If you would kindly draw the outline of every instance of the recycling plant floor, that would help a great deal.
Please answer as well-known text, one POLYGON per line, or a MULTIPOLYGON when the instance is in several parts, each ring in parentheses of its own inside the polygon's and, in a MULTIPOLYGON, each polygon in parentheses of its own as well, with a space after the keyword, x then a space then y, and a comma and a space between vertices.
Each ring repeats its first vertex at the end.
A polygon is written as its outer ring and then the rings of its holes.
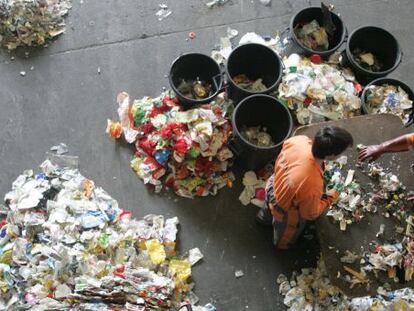
MULTIPOLYGON (((181 250, 199 246, 205 256, 204 262, 195 267, 196 293, 204 304, 213 300, 218 310, 283 310, 282 298, 277 294, 276 279, 279 273, 290 274, 292 270, 314 264, 317 251, 310 245, 310 253, 292 252, 276 252, 272 247, 270 229, 257 227, 254 222, 255 207, 242 207, 237 198, 241 190, 241 173, 233 189, 222 190, 216 197, 192 200, 181 199, 170 193, 156 195, 147 189, 128 166, 133 152, 128 146, 109 140, 104 132, 107 117, 116 117, 115 99, 118 92, 125 90, 135 99, 146 95, 157 96, 168 82, 165 77, 171 63, 180 53, 196 51, 208 54, 229 26, 238 30, 241 35, 251 30, 261 34, 273 34, 286 28, 294 12, 309 5, 319 5, 319 1, 299 0, 272 0, 272 7, 265 7, 257 0, 232 0, 220 7, 209 9, 204 4, 207 0, 164 1, 172 11, 171 15, 161 22, 155 16, 160 1, 128 0, 119 1, 104 0, 75 0, 67 20, 68 28, 65 34, 47 48, 33 50, 26 59, 23 51, 19 51, 15 59, 6 51, 0 52, 0 155, 0 194, 9 191, 13 179, 24 169, 34 167, 42 162, 45 152, 53 145, 64 141, 70 148, 71 153, 80 156, 82 173, 104 188, 118 200, 122 208, 133 210, 137 217, 150 213, 178 216, 181 222, 180 241, 181 250), (243 270, 245 276, 236 280, 234 270, 243 270), (189 31, 196 32, 197 38, 187 41, 189 31), (26 77, 20 75, 20 71, 26 71, 26 77)), ((414 2, 407 0, 337 0, 333 2, 350 31, 362 25, 371 24, 386 28, 398 38, 404 53, 403 63, 391 76, 407 82, 414 81, 414 21, 412 17, 414 2)))

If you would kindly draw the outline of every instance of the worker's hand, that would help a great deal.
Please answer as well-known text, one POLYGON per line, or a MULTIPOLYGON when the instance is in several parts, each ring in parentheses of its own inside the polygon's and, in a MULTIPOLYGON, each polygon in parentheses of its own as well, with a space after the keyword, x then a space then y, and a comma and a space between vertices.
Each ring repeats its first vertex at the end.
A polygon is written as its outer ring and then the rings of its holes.
POLYGON ((344 189, 344 184, 342 183, 336 183, 334 184, 332 189, 336 190, 336 192, 341 193, 344 189))
POLYGON ((333 198, 333 202, 336 202, 338 200, 339 196, 339 192, 338 192, 333 188, 329 190, 326 193, 326 195, 332 198, 333 198))
POLYGON ((369 146, 365 146, 359 151, 358 160, 360 162, 362 162, 368 159, 369 159, 370 162, 377 159, 378 158, 384 153, 383 147, 380 145, 373 145, 369 146))
POLYGON ((413 202, 414 200, 414 195, 409 195, 407 198, 407 200, 413 202))

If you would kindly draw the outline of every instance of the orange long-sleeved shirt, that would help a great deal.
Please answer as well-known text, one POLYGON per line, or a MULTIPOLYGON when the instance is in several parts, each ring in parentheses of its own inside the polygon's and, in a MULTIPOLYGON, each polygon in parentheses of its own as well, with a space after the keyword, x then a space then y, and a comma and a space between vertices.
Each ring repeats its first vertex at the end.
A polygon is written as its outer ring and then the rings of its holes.
POLYGON ((410 133, 412 134, 407 134, 406 137, 409 145, 414 145, 414 133, 410 133))
POLYGON ((323 170, 314 157, 311 151, 312 145, 312 140, 306 136, 295 136, 285 141, 276 162, 274 170, 274 195, 280 207, 287 211, 294 209, 298 210, 300 217, 307 220, 313 220, 317 218, 336 200, 338 193, 333 190, 330 194, 333 196, 323 196, 324 190, 323 170))

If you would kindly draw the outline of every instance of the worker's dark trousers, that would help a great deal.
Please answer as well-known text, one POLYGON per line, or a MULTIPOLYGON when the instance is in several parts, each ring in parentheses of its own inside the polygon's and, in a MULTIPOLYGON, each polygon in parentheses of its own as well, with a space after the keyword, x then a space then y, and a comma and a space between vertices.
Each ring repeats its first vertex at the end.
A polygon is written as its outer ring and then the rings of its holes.
POLYGON ((301 218, 297 209, 286 211, 278 205, 274 196, 273 185, 273 174, 267 182, 266 189, 266 200, 265 198, 266 207, 260 210, 258 216, 263 220, 273 224, 273 242, 276 247, 280 249, 286 249, 291 248, 302 232, 307 222, 301 218))

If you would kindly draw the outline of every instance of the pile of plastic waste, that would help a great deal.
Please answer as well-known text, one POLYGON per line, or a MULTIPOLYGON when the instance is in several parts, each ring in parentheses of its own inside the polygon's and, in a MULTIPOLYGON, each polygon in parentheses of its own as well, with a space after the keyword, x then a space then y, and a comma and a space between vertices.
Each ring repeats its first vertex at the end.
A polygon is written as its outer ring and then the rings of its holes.
POLYGON ((300 273, 294 272, 289 280, 284 274, 279 275, 277 282, 279 285, 279 292, 284 298, 284 303, 289 311, 303 311, 322 310, 333 311, 340 310, 344 311, 348 310, 352 311, 367 310, 412 310, 414 307, 414 291, 409 288, 402 289, 394 291, 381 291, 381 294, 373 297, 368 296, 356 298, 350 298, 341 293, 339 289, 330 282, 323 260, 320 259, 316 268, 303 268, 300 273))
POLYGON ((193 304, 198 300, 192 291, 194 284, 189 282, 191 275, 191 267, 203 257, 198 248, 193 249, 183 255, 179 255, 176 250, 177 226, 179 222, 177 217, 166 219, 160 215, 148 215, 138 220, 133 218, 130 211, 120 209, 116 200, 91 180, 83 176, 75 166, 60 167, 48 159, 41 166, 42 172, 36 173, 28 169, 12 183, 12 190, 5 195, 5 206, 1 206, 1 213, 7 216, 0 222, 0 288, 2 292, 0 299, 0 309, 5 310, 29 309, 34 310, 138 310, 174 310, 185 304, 193 304))
POLYGON ((244 205, 252 204, 256 206, 261 208, 265 208, 266 186, 266 182, 273 172, 273 166, 270 164, 256 172, 250 171, 245 172, 242 182, 244 186, 243 190, 239 197, 240 202, 244 205))
POLYGON ((401 87, 387 84, 382 85, 373 85, 368 87, 366 91, 366 97, 365 101, 368 112, 374 114, 385 113, 389 113, 399 116, 405 124, 409 118, 412 111, 413 102, 408 95, 401 87))
POLYGON ((352 72, 348 69, 343 69, 339 67, 338 55, 334 54, 327 62, 316 63, 312 62, 310 58, 300 56, 297 54, 292 54, 283 60, 286 68, 285 73, 279 86, 279 99, 287 105, 290 110, 294 112, 298 123, 304 125, 329 120, 336 120, 355 116, 360 114, 361 102, 358 95, 362 88, 356 80, 352 72))
POLYGON ((44 45, 51 39, 61 34, 65 31, 65 24, 64 17, 68 12, 71 7, 71 0, 0 0, 0 45, 7 47, 10 51, 20 46, 40 46, 44 45))
POLYGON ((168 92, 156 98, 145 97, 135 101, 131 104, 128 94, 122 93, 118 95, 118 113, 120 122, 108 121, 107 133, 114 138, 118 138, 123 134, 127 142, 136 146, 135 158, 131 161, 131 166, 138 176, 147 184, 154 186, 156 192, 160 191, 163 185, 173 189, 176 194, 183 197, 206 196, 210 194, 215 195, 219 189, 225 186, 231 187, 234 179, 233 173, 228 171, 232 162, 233 154, 227 146, 227 142, 232 133, 231 123, 228 118, 228 113, 233 105, 220 96, 215 101, 197 108, 184 111, 178 104, 177 100, 168 92))

